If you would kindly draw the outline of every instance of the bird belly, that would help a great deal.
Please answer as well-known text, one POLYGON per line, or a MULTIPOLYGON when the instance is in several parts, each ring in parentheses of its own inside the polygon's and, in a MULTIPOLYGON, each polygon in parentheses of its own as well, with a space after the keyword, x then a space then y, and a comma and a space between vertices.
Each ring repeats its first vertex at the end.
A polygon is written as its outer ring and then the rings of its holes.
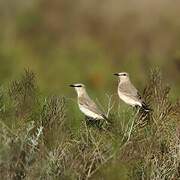
POLYGON ((81 105, 79 105, 79 107, 81 111, 82 112, 87 116, 92 118, 95 119, 104 119, 102 116, 97 114, 93 112, 81 105))
POLYGON ((139 102, 132 98, 120 92, 118 92, 118 94, 120 98, 121 99, 126 103, 134 107, 134 106, 139 105, 137 106, 142 106, 141 102, 139 102))

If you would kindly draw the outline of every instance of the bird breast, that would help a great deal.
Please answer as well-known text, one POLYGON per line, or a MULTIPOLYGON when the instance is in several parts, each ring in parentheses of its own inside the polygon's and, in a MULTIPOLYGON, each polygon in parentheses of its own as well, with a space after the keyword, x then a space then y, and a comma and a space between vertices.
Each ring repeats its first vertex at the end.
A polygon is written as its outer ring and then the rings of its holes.
POLYGON ((133 97, 131 97, 119 91, 118 90, 118 94, 120 98, 121 99, 126 103, 132 106, 136 106, 137 105, 142 106, 140 102, 136 101, 133 97))

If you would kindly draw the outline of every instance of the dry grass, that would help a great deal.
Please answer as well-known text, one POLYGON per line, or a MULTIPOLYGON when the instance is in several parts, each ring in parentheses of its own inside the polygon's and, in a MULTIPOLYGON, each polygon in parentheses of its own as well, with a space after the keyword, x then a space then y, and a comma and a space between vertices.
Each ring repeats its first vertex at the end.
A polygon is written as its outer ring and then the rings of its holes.
POLYGON ((180 129, 179 123, 180 111, 180 102, 172 103, 169 98, 170 88, 164 84, 161 75, 159 71, 153 71, 150 79, 144 91, 144 97, 154 111, 147 115, 129 110, 119 112, 113 105, 111 97, 108 106, 112 124, 102 129, 87 125, 83 120, 77 132, 72 129, 73 124, 68 125, 67 114, 67 98, 54 96, 46 98, 39 94, 34 75, 31 71, 26 71, 21 79, 12 83, 8 91, 2 89, 0 101, 0 124, 0 169, 1 179, 74 179, 136 179, 150 179, 155 180, 178 179, 180 176, 180 129))

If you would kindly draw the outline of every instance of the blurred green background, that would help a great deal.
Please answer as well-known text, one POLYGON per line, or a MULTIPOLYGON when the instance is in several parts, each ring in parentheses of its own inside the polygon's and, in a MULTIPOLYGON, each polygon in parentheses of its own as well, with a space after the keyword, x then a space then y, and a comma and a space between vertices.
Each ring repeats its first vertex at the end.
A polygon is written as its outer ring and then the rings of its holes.
POLYGON ((75 97, 74 92, 68 86, 68 84, 78 82, 86 84, 91 94, 100 97, 107 93, 116 93, 117 80, 111 74, 115 72, 125 71, 129 72, 132 80, 141 91, 144 87, 152 68, 159 67, 163 74, 164 79, 172 86, 172 97, 175 98, 179 96, 180 88, 180 0, 175 0, 171 1, 167 0, 140 0, 136 1, 126 0, 50 0, 2 0, 0 3, 0 20, 1 24, 0 33, 0 83, 4 84, 17 77, 23 72, 24 68, 28 68, 32 70, 36 73, 39 85, 42 91, 48 94, 52 93, 65 95, 69 97, 75 97))

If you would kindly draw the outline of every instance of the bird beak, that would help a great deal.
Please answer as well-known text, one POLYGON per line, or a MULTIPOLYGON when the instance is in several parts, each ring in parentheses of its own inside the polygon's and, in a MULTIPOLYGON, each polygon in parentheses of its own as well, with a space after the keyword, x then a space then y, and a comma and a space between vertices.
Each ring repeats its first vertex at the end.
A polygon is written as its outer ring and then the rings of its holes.
POLYGON ((115 73, 112 75, 119 76, 119 74, 117 73, 115 73))
POLYGON ((75 85, 71 84, 72 85, 68 85, 71 87, 75 87, 75 85))

